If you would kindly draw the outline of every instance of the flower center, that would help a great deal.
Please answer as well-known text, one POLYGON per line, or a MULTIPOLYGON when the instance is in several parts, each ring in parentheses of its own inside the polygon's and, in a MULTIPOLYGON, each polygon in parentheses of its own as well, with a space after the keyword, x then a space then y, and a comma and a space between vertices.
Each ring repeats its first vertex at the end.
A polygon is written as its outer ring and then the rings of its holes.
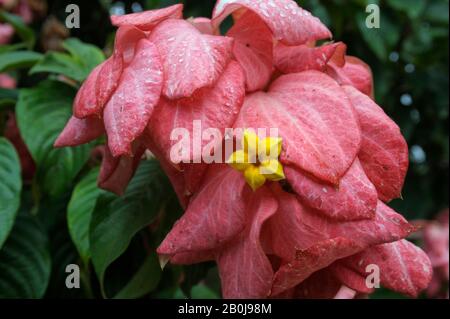
POLYGON ((282 139, 280 138, 269 137, 261 140, 256 134, 248 130, 245 130, 242 140, 243 149, 235 152, 229 158, 227 163, 237 170, 243 173, 246 180, 250 187, 255 191, 266 183, 266 181, 280 181, 285 179, 284 171, 282 164, 278 161, 282 148, 282 139))

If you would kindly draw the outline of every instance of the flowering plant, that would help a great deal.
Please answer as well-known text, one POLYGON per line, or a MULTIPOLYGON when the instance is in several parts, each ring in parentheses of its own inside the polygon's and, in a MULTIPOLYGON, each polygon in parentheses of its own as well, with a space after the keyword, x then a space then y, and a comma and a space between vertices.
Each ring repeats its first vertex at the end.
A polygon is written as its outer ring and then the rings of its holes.
POLYGON ((331 33, 319 20, 290 0, 265 1, 249 0, 218 0, 211 18, 182 19, 182 5, 112 18, 113 24, 118 27, 113 55, 93 70, 80 89, 75 100, 72 117, 56 142, 56 147, 75 146, 90 142, 105 134, 107 138, 99 180, 99 186, 119 194, 123 194, 145 151, 149 150, 159 160, 186 211, 157 249, 162 263, 189 264, 212 260, 218 263, 224 298, 306 297, 310 298, 370 294, 375 287, 367 285, 367 268, 373 264, 379 268, 381 285, 414 297, 427 287, 432 275, 431 264, 426 254, 405 239, 416 228, 385 204, 400 196, 408 166, 408 147, 398 127, 373 100, 374 87, 370 68, 357 58, 346 55, 346 46, 341 42, 318 45, 318 41, 331 39, 331 33), (240 133, 207 141, 192 149, 171 139, 173 130, 182 127, 195 136, 194 122, 200 120, 205 127, 223 130, 228 128, 241 129, 240 133), (240 145, 226 156, 226 163, 206 163, 203 153, 216 154, 230 141, 240 145), (233 15, 234 25, 224 36, 219 32, 222 21, 229 15, 233 15), (258 129, 277 128, 279 136, 262 136, 258 129), (173 147, 178 147, 179 162, 173 160, 173 147))

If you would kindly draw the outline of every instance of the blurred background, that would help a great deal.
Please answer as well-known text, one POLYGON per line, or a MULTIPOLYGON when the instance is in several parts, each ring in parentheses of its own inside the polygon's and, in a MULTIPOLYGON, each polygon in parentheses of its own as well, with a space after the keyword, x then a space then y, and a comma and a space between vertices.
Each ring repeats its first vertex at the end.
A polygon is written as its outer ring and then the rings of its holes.
MULTIPOLYGON (((347 43, 349 53, 366 61, 372 68, 375 80, 376 100, 401 128, 410 148, 410 169, 407 177, 402 200, 396 200, 391 205, 409 220, 434 220, 449 204, 449 72, 449 0, 298 0, 299 4, 321 19, 334 34, 334 39, 347 43), (381 29, 368 29, 365 24, 366 16, 365 7, 371 3, 379 4, 381 11, 381 29)), ((118 1, 102 0, 76 1, 81 10, 81 29, 67 30, 63 24, 67 15, 65 8, 72 0, 34 0, 29 2, 32 17, 28 21, 36 36, 35 51, 62 50, 61 42, 71 36, 101 48, 106 54, 110 52, 115 29, 110 25, 109 14, 121 14, 162 7, 181 2, 185 3, 185 16, 210 16, 215 2, 210 0, 162 0, 118 1)), ((192 277, 192 287, 199 290, 198 297, 217 296, 217 282, 211 280, 207 291, 194 285, 206 272, 201 268, 184 270, 192 277)), ((32 87, 41 80, 40 76, 25 76, 22 70, 14 70, 9 73, 21 88, 32 87)), ((165 289, 154 295, 173 297, 175 293, 165 289)), ((41 204, 41 208, 62 202, 63 207, 66 199, 41 204)), ((380 290, 375 297, 397 297, 380 290)), ((17 43, 21 35, 19 31, 10 42, 17 43)), ((6 126, 5 114, 1 128, 6 126)), ((52 291, 47 291, 47 296, 52 297, 52 291)), ((21 14, 20 10, 14 9, 14 13, 21 14)), ((212 265, 206 265, 206 269, 210 270, 212 265)), ((29 193, 31 198, 37 194, 29 193)), ((207 276, 215 277, 213 272, 207 276)), ((162 278, 168 282, 173 279, 162 278)))

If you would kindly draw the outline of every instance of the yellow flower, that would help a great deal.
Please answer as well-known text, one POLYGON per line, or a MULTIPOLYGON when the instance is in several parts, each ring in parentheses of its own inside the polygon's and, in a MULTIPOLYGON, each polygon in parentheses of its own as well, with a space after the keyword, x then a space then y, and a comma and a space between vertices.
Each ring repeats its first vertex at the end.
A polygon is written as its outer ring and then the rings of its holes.
POLYGON ((244 173, 244 176, 247 182, 254 191, 264 185, 267 180, 272 181, 280 181, 286 178, 285 177, 283 167, 278 159, 282 150, 282 139, 269 137, 262 140, 253 132, 247 130, 244 132, 242 144, 244 149, 234 152, 229 158, 228 163, 235 169, 244 173))

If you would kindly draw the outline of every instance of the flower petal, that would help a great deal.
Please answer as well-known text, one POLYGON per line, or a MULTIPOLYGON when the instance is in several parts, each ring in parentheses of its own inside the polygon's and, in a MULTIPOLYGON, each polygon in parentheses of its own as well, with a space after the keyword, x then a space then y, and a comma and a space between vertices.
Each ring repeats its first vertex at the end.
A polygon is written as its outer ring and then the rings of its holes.
POLYGON ((328 64, 334 56, 337 62, 340 58, 335 56, 341 56, 341 60, 347 46, 341 42, 330 44, 312 48, 306 45, 296 46, 287 46, 281 43, 279 43, 275 48, 274 63, 277 69, 283 73, 287 74, 292 73, 296 73, 309 70, 325 71, 328 64))
POLYGON ((75 116, 81 119, 94 114, 101 112, 101 108, 99 108, 97 103, 96 86, 97 80, 101 73, 101 71, 107 61, 106 61, 95 68, 84 82, 81 87, 78 91, 74 101, 73 108, 73 112, 75 116))
POLYGON ((224 298, 229 299, 234 299, 266 298, 270 293, 272 282, 273 272, 271 264, 262 247, 260 241, 260 236, 262 225, 277 211, 277 202, 269 190, 270 189, 264 187, 254 193, 252 199, 249 203, 247 210, 247 227, 240 235, 224 247, 217 259, 222 285, 222 293, 224 298))
POLYGON ((127 156, 113 157, 107 146, 104 147, 102 164, 98 180, 99 187, 114 193, 120 196, 123 195, 137 168, 145 151, 145 147, 140 144, 135 144, 134 149, 133 156, 127 156))
POLYGON ((272 85, 268 93, 259 92, 247 97, 235 126, 239 128, 254 128, 278 129, 279 135, 283 140, 283 150, 281 156, 282 164, 299 168, 313 175, 319 179, 337 185, 355 159, 360 147, 360 128, 352 107, 344 92, 336 82, 326 75, 317 71, 306 71, 301 73, 285 75, 277 79, 272 85))
POLYGON ((104 127, 101 119, 97 117, 93 116, 85 119, 79 119, 75 117, 71 117, 66 126, 57 139, 54 146, 58 148, 67 147, 72 147, 77 146, 88 143, 92 141, 101 136, 104 132, 104 127))
POLYGON ((122 58, 123 62, 125 68, 132 62, 136 54, 138 44, 141 40, 146 38, 146 34, 142 31, 135 27, 130 25, 126 25, 121 27, 117 30, 114 47, 114 55, 122 58))
POLYGON ((122 26, 117 32, 115 42, 115 47, 113 55, 93 70, 79 91, 75 100, 74 107, 74 115, 80 118, 84 118, 88 116, 95 115, 102 116, 102 111, 119 85, 119 81, 124 68, 128 66, 134 58, 137 46, 139 41, 145 38, 145 33, 132 26, 122 26))
POLYGON ((363 93, 373 98, 374 96, 374 90, 373 77, 371 69, 368 65, 361 60, 355 57, 349 56, 345 56, 345 65, 341 66, 334 63, 329 63, 327 71, 330 76, 331 76, 342 85, 350 85, 354 87, 363 93))
POLYGON ((428 287, 432 277, 432 268, 430 260, 424 252, 419 248, 406 240, 401 240, 396 242, 377 246, 370 248, 359 254, 351 257, 345 260, 346 264, 351 266, 360 271, 360 273, 365 274, 366 265, 377 265, 380 269, 380 274, 381 284, 387 288, 416 298, 420 292, 428 287))
POLYGON ((349 267, 341 260, 336 262, 327 269, 332 272, 335 277, 344 285, 362 294, 370 294, 374 292, 374 288, 369 288, 366 283, 367 274, 362 274, 353 270, 349 267))
POLYGON ((295 196, 280 190, 274 190, 279 200, 279 212, 270 221, 270 225, 272 236, 272 249, 275 254, 284 260, 288 262, 294 258, 296 251, 301 251, 306 250, 320 242, 337 238, 342 238, 352 240, 356 245, 362 249, 371 246, 400 240, 416 229, 411 225, 401 216, 379 201, 375 218, 370 220, 366 220, 343 222, 337 222, 324 217, 318 212, 300 203, 295 196))
POLYGON ((187 210, 183 216, 175 225, 171 231, 166 237, 158 249, 158 254, 172 256, 180 253, 210 250, 218 247, 232 239, 242 231, 245 227, 245 221, 247 201, 250 191, 242 177, 241 173, 225 165, 210 165, 208 172, 202 187, 195 196, 190 203, 187 210))
POLYGON ((354 241, 344 238, 338 237, 321 242, 320 242, 306 250, 298 252, 294 260, 280 267, 280 269, 275 274, 273 283, 272 294, 276 295, 294 287, 301 283, 317 270, 322 269, 331 265, 336 260, 346 257, 355 253, 361 249, 354 241))
POLYGON ((272 33, 265 23, 254 12, 247 11, 234 25, 226 35, 235 39, 234 43, 233 52, 235 58, 239 62, 245 73, 247 91, 252 92, 265 88, 270 80, 273 68, 273 46, 272 33))
POLYGON ((211 87, 218 79, 225 69, 231 57, 233 41, 229 38, 201 34, 193 25, 186 21, 169 19, 163 22, 154 29, 149 38, 157 46, 162 58, 165 74, 165 82, 163 90, 163 94, 170 99, 176 99, 190 96, 197 90, 204 87, 211 87))
POLYGON ((244 76, 238 63, 233 61, 229 64, 217 83, 213 89, 206 88, 197 92, 192 97, 173 101, 163 98, 158 105, 150 122, 148 131, 160 150, 164 150, 164 157, 167 161, 176 160, 176 162, 199 163, 202 159, 205 146, 210 144, 208 130, 212 128, 219 130, 222 138, 218 139, 214 146, 219 148, 223 141, 223 135, 226 128, 232 127, 242 104, 245 95, 244 82, 244 76), (183 151, 176 159, 172 158, 173 147, 181 142, 171 139, 175 129, 182 129, 189 133, 189 139, 185 141, 183 151), (195 147, 192 142, 196 135, 199 139, 200 147, 195 147), (205 139, 201 137, 207 135, 205 139))
POLYGON ((229 15, 235 11, 243 7, 251 10, 260 16, 272 31, 275 38, 289 45, 299 45, 311 41, 323 39, 332 37, 330 31, 322 24, 318 18, 312 16, 308 11, 304 10, 297 5, 295 1, 289 0, 266 1, 256 0, 218 0, 213 13, 213 24, 217 26, 229 15))
POLYGON ((300 197, 302 202, 317 210, 329 218, 340 221, 348 221, 366 219, 371 219, 375 217, 378 200, 378 195, 376 189, 368 179, 358 159, 357 159, 347 173, 341 180, 339 186, 335 187, 331 185, 321 183, 298 170, 287 167, 285 168, 288 181, 295 191, 300 197))
POLYGON ((345 86, 344 89, 351 101, 358 115, 362 133, 362 144, 359 156, 362 165, 368 177, 377 189, 379 196, 383 201, 388 202, 393 199, 400 197, 409 164, 409 156, 407 144, 401 133, 399 128, 384 112, 381 108, 368 97, 350 86, 345 86))
POLYGON ((318 271, 313 274, 305 280, 293 290, 293 297, 300 299, 333 299, 341 288, 342 284, 330 270, 329 267, 318 271))
POLYGON ((183 15, 183 4, 177 4, 166 8, 155 10, 150 10, 142 12, 118 16, 114 15, 110 17, 113 25, 118 27, 126 25, 132 25, 138 28, 143 31, 150 31, 160 23, 167 19, 182 19, 183 15))
POLYGON ((203 17, 196 17, 198 18, 193 18, 186 20, 199 30, 202 34, 213 35, 220 35, 220 33, 218 29, 213 27, 212 22, 211 24, 211 19, 203 17))
POLYGON ((94 113, 102 115, 102 111, 117 88, 121 76, 123 71, 123 60, 120 55, 115 54, 107 59, 103 64, 96 82, 95 90, 97 97, 97 105, 96 109, 86 114, 94 113))
POLYGON ((157 49, 152 43, 144 39, 139 42, 136 55, 130 65, 123 72, 120 83, 116 91, 106 106, 104 112, 104 117, 105 125, 108 135, 109 147, 113 156, 117 157, 121 155, 130 154, 131 150, 131 143, 144 131, 156 105, 159 101, 163 80, 162 67, 157 49))

